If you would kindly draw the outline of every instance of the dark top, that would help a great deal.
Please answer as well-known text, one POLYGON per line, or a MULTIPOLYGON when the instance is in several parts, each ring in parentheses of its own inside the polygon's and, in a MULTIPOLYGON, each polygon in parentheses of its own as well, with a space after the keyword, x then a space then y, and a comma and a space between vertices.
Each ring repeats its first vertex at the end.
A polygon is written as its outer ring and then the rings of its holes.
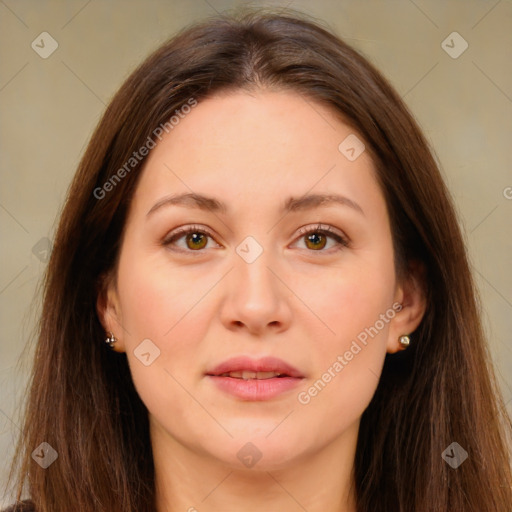
POLYGON ((25 500, 25 501, 17 503, 16 505, 13 505, 7 509, 6 509, 2 512, 35 512, 35 509, 33 503, 29 500, 25 500))

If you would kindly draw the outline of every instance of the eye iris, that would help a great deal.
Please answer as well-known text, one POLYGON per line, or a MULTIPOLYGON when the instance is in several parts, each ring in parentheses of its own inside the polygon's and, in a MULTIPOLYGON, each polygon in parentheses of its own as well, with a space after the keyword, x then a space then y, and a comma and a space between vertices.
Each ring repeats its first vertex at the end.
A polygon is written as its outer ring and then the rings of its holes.
POLYGON ((319 249, 317 248, 323 249, 321 248, 325 247, 326 241, 326 236, 320 233, 310 233, 307 237, 307 242, 308 248, 319 249), (317 245, 313 245, 313 247, 309 247, 309 242, 314 242, 314 240, 318 241, 319 239, 322 240, 323 238, 323 243, 321 246, 317 245))
POLYGON ((187 242, 187 245, 190 249, 194 249, 194 250, 203 248, 206 244, 206 236, 204 236, 204 234, 196 232, 192 232, 194 233, 189 233, 186 238, 187 242), (205 242, 201 245, 195 245, 191 247, 188 244, 188 243, 188 242, 192 240, 194 244, 198 242, 205 242))

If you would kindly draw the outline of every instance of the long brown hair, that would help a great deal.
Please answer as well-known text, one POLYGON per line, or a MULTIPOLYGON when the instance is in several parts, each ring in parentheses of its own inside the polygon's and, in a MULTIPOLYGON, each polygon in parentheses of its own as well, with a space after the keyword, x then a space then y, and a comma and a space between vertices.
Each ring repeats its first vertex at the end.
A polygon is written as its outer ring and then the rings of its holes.
POLYGON ((319 24, 293 11, 283 14, 251 11, 215 17, 187 28, 151 55, 126 81, 110 103, 91 140, 75 176, 62 213, 44 283, 43 307, 23 429, 13 466, 18 472, 17 499, 21 499, 24 481, 38 512, 78 511, 83 512, 149 512, 154 510, 154 476, 147 411, 134 388, 125 355, 111 352, 104 343, 105 333, 96 313, 96 299, 103 279, 115 266, 127 213, 145 158, 135 163, 114 183, 112 179, 140 147, 190 99, 200 100, 222 91, 257 88, 293 91, 327 106, 360 134, 373 158, 389 212, 398 274, 407 275, 414 261, 423 264, 428 307, 409 350, 387 357, 378 387, 361 420, 355 463, 355 478, 358 512, 492 512, 508 510, 512 501, 512 479, 509 455, 511 424, 498 389, 483 334, 476 292, 452 201, 424 136, 397 93, 365 58, 319 24), (57 461, 44 470, 31 457, 32 450, 45 440, 59 453, 57 461), (456 470, 442 459, 443 450, 456 441, 469 456, 456 470), (110 179, 109 193, 98 193, 110 179))

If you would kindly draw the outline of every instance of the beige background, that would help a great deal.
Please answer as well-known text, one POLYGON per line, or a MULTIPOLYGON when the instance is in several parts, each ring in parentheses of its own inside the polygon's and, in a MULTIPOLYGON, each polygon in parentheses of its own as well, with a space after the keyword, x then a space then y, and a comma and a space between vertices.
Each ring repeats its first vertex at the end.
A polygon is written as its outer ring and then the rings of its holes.
MULTIPOLYGON (((7 462, 19 428, 17 417, 28 365, 19 366, 19 357, 31 334, 38 309, 33 297, 45 266, 45 238, 52 239, 56 217, 80 157, 107 102, 131 70, 160 43, 188 23, 246 2, 219 0, 86 1, 0 0, 0 155, 0 228, 1 232, 0 311, 0 486, 5 482, 7 462), (46 59, 41 58, 30 45, 45 30, 58 42, 58 49, 46 59)), ((403 96, 431 141, 458 207, 485 312, 484 318, 508 410, 512 413, 512 274, 511 270, 512 156, 512 0, 410 1, 291 0, 280 2, 249 2, 253 5, 287 6, 310 13, 328 25, 377 65, 403 96), (456 30, 470 46, 455 60, 442 48, 441 43, 456 30)), ((460 48, 463 41, 455 39, 452 52, 460 48)))

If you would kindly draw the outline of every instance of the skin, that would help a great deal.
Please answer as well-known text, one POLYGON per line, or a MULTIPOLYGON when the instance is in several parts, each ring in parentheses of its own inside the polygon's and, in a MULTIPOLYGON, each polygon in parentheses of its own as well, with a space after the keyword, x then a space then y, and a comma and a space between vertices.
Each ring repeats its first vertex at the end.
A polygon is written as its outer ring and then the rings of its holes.
POLYGON ((386 354, 400 350, 398 336, 415 331, 425 311, 425 297, 414 274, 401 283, 396 278, 389 220, 384 197, 376 181, 373 163, 367 151, 351 162, 337 148, 353 131, 328 109, 293 92, 260 90, 251 93, 239 91, 212 97, 201 102, 150 152, 131 205, 115 275, 97 301, 104 328, 117 336, 116 351, 126 352, 135 386, 149 412, 151 440, 155 460, 157 511, 265 511, 355 512, 352 472, 360 418, 375 392, 386 354), (267 401, 243 401, 219 391, 204 375, 208 369, 234 355, 277 356, 299 369, 305 377, 298 388, 267 401), (359 334, 372 325, 398 301, 403 307, 308 404, 299 403, 298 392, 307 390, 346 352, 359 334), (279 211, 286 199, 308 193, 338 193, 357 203, 364 212, 339 204, 283 214, 279 211), (163 197, 194 191, 226 202, 227 214, 177 206, 163 206, 146 215, 163 197), (315 228, 319 222, 350 239, 348 247, 338 245, 335 239, 311 243, 297 231, 303 227, 315 228), (177 227, 194 225, 211 231, 199 250, 186 234, 167 247, 164 242, 177 227), (264 251, 254 262, 248 264, 235 250, 247 236, 252 236, 264 251), (161 354, 147 367, 133 353, 143 339, 150 339, 161 354), (251 469, 242 465, 236 454, 250 441, 263 456, 251 469))

